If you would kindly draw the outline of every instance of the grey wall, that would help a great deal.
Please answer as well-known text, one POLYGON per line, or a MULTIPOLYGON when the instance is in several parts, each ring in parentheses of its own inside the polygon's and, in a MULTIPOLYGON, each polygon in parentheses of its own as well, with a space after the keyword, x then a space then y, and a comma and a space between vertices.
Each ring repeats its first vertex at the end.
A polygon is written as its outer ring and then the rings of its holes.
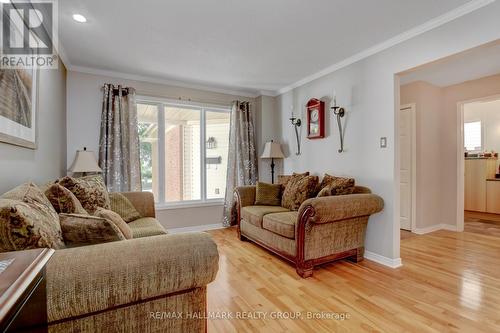
MULTIPOLYGON (((258 160, 259 180, 265 182, 271 183, 271 171, 270 166, 271 160, 267 159, 260 159, 260 156, 263 152, 265 143, 272 140, 279 142, 281 138, 280 115, 276 106, 276 98, 268 96, 260 96, 255 99, 255 119, 254 119, 256 130, 256 140, 258 160)), ((283 160, 275 159, 275 182, 278 175, 283 173, 283 160)))
POLYGON ((66 173, 66 70, 63 64, 59 62, 59 70, 40 70, 38 85, 38 148, 34 150, 7 144, 0 142, 0 194, 24 182, 31 181, 42 183, 55 179, 66 173))

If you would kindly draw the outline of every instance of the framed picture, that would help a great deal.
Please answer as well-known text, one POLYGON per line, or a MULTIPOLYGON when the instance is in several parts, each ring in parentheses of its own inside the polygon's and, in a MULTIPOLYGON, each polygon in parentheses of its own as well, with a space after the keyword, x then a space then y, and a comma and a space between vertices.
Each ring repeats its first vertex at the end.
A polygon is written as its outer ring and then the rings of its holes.
POLYGON ((307 133, 308 133, 307 137, 310 139, 317 139, 325 137, 324 115, 325 109, 324 111, 325 106, 324 102, 314 98, 310 100, 307 104, 307 133))
MULTIPOLYGON (((10 69, 0 68, 0 142, 12 144, 36 150, 37 144, 37 79, 38 73, 37 69, 31 68, 26 68, 10 69)), ((23 36, 20 31, 23 27, 16 24, 12 24, 11 38, 22 42, 23 36)))

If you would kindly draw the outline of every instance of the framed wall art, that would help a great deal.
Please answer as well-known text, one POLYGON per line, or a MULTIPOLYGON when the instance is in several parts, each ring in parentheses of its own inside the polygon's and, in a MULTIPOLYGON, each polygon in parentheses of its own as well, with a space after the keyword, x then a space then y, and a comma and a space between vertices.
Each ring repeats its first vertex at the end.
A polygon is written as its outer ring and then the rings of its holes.
POLYGON ((33 69, 0 69, 0 141, 33 149, 36 149, 37 129, 37 70, 33 69))
MULTIPOLYGON (((3 142, 33 149, 37 148, 37 77, 38 71, 35 67, 0 68, 0 142, 3 142)), ((24 27, 21 19, 17 21, 11 21, 10 28, 10 43, 16 45, 20 44, 23 45, 23 33, 20 33, 24 27)))

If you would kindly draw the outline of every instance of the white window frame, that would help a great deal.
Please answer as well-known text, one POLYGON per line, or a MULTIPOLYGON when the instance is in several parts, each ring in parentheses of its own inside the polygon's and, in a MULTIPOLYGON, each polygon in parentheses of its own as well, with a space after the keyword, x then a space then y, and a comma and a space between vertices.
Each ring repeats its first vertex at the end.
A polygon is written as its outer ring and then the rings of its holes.
POLYGON ((485 128, 483 121, 480 119, 475 119, 477 120, 472 120, 464 121, 464 142, 463 144, 465 151, 474 153, 475 152, 480 152, 484 151, 485 128), (479 149, 469 150, 465 146, 465 135, 466 137, 465 128, 465 124, 472 123, 476 123, 479 122, 480 124, 481 135, 480 136, 481 144, 479 149))
POLYGON ((207 199, 206 168, 206 111, 231 113, 231 106, 227 105, 221 105, 205 103, 201 103, 163 98, 153 97, 141 95, 136 97, 136 103, 141 104, 155 105, 158 109, 158 150, 159 165, 158 172, 159 175, 158 184, 159 195, 158 202, 154 204, 157 210, 198 207, 217 206, 224 204, 224 198, 211 199, 207 199), (200 193, 201 199, 197 200, 185 200, 173 202, 165 202, 165 113, 165 106, 188 108, 192 108, 200 111, 200 177, 201 186, 200 187, 200 193))

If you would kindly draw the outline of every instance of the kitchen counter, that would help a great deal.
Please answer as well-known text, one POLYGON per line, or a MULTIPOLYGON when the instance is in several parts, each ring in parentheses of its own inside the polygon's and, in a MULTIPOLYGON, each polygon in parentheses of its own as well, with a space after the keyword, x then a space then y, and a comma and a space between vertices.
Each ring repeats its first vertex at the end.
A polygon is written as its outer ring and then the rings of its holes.
POLYGON ((496 157, 465 157, 466 160, 487 160, 491 159, 494 160, 498 160, 498 158, 496 157))
POLYGON ((487 181, 500 181, 500 178, 488 178, 487 181))

